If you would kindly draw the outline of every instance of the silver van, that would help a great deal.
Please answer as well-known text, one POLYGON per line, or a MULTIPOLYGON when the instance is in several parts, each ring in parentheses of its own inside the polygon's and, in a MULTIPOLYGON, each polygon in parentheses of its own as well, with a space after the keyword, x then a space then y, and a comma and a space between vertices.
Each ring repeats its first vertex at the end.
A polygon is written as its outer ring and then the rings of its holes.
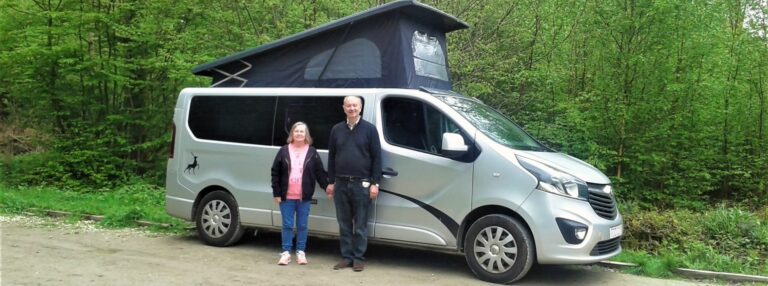
MULTIPOLYGON (((343 97, 351 95, 362 97, 364 103, 363 118, 377 126, 381 140, 384 179, 369 222, 369 234, 372 241, 463 253, 471 270, 482 280, 498 283, 511 283, 523 277, 533 264, 589 264, 608 259, 620 253, 624 222, 618 212, 610 180, 597 169, 583 161, 544 146, 503 115, 476 99, 450 91, 429 89, 324 88, 186 88, 179 94, 173 117, 174 128, 171 154, 167 165, 166 204, 169 215, 196 223, 198 234, 205 243, 216 246, 228 246, 237 243, 247 228, 280 230, 282 217, 272 198, 270 174, 271 163, 280 146, 284 144, 291 124, 297 121, 307 122, 323 161, 327 164, 329 132, 332 126, 345 118, 342 108, 343 97)), ((310 234, 338 236, 334 205, 319 188, 313 199, 309 220, 310 234)))

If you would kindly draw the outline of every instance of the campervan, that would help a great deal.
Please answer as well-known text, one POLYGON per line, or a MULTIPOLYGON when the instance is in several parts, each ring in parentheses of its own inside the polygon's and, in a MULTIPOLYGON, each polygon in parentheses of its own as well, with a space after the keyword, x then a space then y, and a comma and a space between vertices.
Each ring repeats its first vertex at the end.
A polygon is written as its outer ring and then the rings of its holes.
MULTIPOLYGON (((465 254, 470 269, 482 280, 498 283, 511 283, 523 277, 533 264, 591 264, 620 254, 623 223, 609 178, 588 163, 544 146, 504 115, 475 98, 452 92, 444 33, 468 27, 462 21, 426 5, 410 0, 394 2, 240 53, 194 68, 194 74, 212 77, 212 87, 182 89, 174 109, 171 151, 167 164, 166 207, 169 215, 195 222, 200 239, 213 246, 227 246, 236 243, 248 229, 281 229, 281 214, 272 197, 270 168, 279 147, 285 144, 290 126, 299 120, 307 123, 322 160, 327 163, 330 128, 346 118, 342 108, 344 96, 357 96, 363 100, 362 117, 377 127, 382 149, 382 181, 368 224, 371 241, 465 254)), ((338 236, 335 206, 319 188, 313 197, 309 221, 310 234, 338 236)))
MULTIPOLYGON (((471 269, 482 279, 494 282, 511 282, 523 277, 534 262, 545 264, 588 264, 607 259, 619 253, 623 226, 609 179, 597 169, 582 161, 544 146, 506 117, 478 100, 448 91, 427 89, 205 88, 187 88, 180 93, 173 116, 174 132, 172 153, 167 165, 166 196, 167 212, 173 216, 195 222, 200 239, 211 245, 225 246, 237 243, 247 228, 281 229, 281 214, 272 197, 270 174, 271 163, 280 146, 285 144, 291 124, 297 121, 307 122, 322 159, 327 163, 328 136, 333 125, 344 120, 342 105, 344 96, 357 96, 363 99, 362 118, 376 125, 381 140, 383 171, 379 197, 373 202, 373 211, 368 223, 370 240, 464 253, 471 269)), ((313 199, 309 220, 310 234, 339 235, 334 204, 319 187, 313 199)))

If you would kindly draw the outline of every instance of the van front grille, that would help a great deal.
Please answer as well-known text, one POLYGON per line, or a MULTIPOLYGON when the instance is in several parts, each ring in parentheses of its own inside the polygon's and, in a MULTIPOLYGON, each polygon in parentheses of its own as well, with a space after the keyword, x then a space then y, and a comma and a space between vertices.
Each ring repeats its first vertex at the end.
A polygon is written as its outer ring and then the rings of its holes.
POLYGON ((605 192, 602 190, 608 185, 597 185, 589 184, 589 192, 588 200, 593 209, 597 215, 601 217, 606 219, 613 220, 617 215, 617 210, 615 201, 613 195, 605 192))
POLYGON ((597 256, 609 254, 616 251, 620 246, 621 236, 615 238, 599 242, 597 244, 591 251, 590 254, 592 256, 597 256))

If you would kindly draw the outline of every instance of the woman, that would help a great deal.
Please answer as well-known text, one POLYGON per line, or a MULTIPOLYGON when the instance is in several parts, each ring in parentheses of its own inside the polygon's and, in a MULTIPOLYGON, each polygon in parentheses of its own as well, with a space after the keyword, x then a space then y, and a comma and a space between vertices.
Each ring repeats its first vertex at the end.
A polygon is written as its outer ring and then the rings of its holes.
POLYGON ((291 262, 290 251, 293 243, 294 214, 297 228, 296 249, 297 263, 303 265, 308 263, 305 252, 308 232, 308 220, 310 205, 315 189, 315 181, 319 183, 324 190, 328 184, 327 174, 322 162, 315 148, 311 146, 312 140, 307 125, 302 122, 297 122, 291 127, 287 144, 281 147, 276 156, 271 169, 273 196, 275 202, 279 205, 282 217, 282 250, 278 264, 285 265, 291 262))

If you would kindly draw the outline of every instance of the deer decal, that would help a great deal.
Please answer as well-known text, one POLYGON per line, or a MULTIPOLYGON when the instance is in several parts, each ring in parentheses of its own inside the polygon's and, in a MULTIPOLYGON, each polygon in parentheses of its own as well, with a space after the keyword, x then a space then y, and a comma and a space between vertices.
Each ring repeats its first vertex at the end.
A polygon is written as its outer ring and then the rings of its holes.
POLYGON ((190 171, 194 176, 195 172, 195 169, 197 169, 200 167, 197 160, 198 157, 193 153, 191 153, 194 159, 194 161, 190 164, 188 164, 184 171, 185 173, 188 171, 190 171))

